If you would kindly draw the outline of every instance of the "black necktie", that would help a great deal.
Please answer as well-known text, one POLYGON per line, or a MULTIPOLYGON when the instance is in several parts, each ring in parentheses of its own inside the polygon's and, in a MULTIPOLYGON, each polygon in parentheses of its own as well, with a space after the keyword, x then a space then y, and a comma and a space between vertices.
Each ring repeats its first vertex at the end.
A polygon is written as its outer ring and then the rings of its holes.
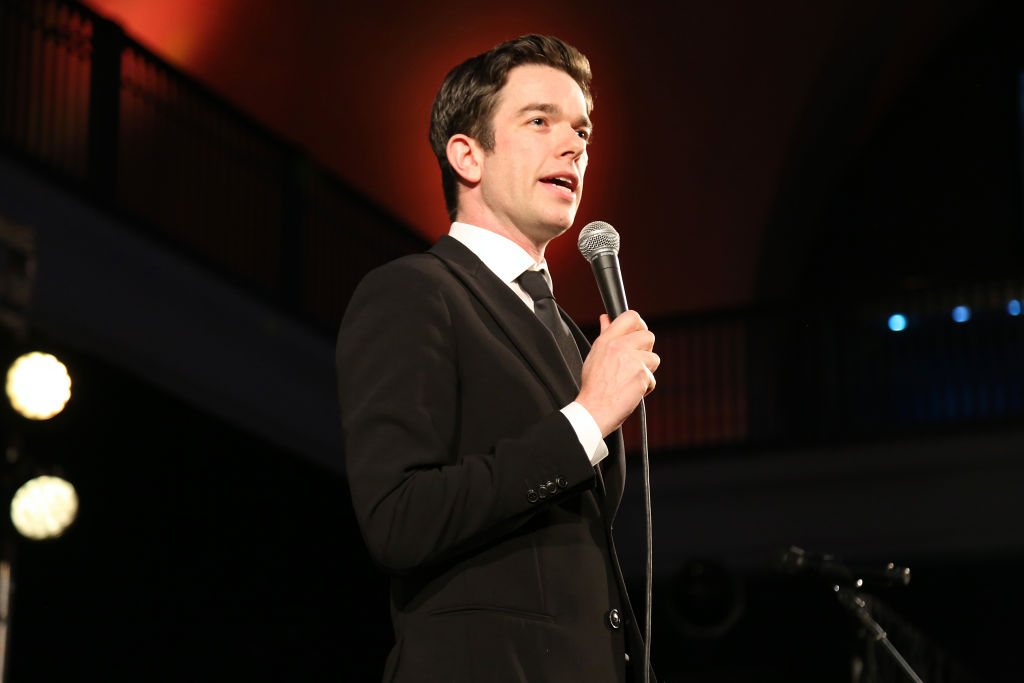
POLYGON ((521 274, 517 280, 522 288, 534 301, 535 313, 552 334, 574 378, 579 381, 581 376, 582 368, 582 359, 577 345, 568 327, 560 316, 551 291, 542 273, 538 271, 529 270, 521 274))

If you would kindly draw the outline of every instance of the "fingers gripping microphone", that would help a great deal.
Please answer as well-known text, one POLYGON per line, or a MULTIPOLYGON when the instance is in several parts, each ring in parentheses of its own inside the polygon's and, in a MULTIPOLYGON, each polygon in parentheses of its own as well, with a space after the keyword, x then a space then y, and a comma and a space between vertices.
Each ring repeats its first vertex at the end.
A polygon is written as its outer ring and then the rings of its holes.
POLYGON ((578 240, 578 247, 584 258, 591 263, 600 294, 609 318, 613 320, 628 308, 617 255, 620 247, 620 237, 614 228, 606 222, 596 221, 588 224, 581 230, 578 240))

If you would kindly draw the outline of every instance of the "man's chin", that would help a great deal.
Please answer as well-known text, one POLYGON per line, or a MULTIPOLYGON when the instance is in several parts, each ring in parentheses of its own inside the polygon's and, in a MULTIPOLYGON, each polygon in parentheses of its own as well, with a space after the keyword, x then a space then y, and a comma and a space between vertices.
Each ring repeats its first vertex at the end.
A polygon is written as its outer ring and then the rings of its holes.
POLYGON ((564 214, 554 217, 550 223, 551 229, 559 235, 571 228, 575 219, 575 210, 572 213, 564 214))
POLYGON ((560 221, 556 223, 549 224, 546 228, 552 240, 560 236, 570 229, 572 226, 573 221, 571 219, 567 221, 560 221))
POLYGON ((562 235, 572 227, 575 216, 575 212, 570 213, 562 213, 548 216, 541 218, 531 226, 531 239, 537 242, 548 242, 562 235))

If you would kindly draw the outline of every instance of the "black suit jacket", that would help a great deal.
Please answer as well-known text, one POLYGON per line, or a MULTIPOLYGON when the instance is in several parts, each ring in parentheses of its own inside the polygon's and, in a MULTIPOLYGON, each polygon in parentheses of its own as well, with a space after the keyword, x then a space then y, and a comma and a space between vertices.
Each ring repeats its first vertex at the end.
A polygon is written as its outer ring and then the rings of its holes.
MULTIPOLYGON (((626 680, 625 652, 640 660, 640 643, 612 543, 611 524, 622 496, 625 467, 621 433, 608 438, 610 455, 594 469, 560 408, 573 401, 579 390, 550 334, 536 316, 466 247, 446 235, 427 254, 405 257, 369 273, 354 293, 340 329, 337 359, 348 477, 357 519, 373 559, 392 576, 391 605, 396 641, 386 666, 384 681, 617 683, 626 680), (613 627, 610 610, 617 610, 621 623, 613 627)), ((590 344, 563 313, 585 356, 590 344)))

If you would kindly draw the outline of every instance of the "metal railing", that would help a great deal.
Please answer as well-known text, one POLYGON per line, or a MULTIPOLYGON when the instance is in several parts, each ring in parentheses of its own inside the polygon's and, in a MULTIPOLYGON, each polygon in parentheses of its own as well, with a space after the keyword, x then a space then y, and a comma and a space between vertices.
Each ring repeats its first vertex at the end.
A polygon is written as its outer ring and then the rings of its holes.
MULTIPOLYGON (((937 427, 1021 421, 1024 411, 1024 276, 896 293, 876 299, 781 306, 651 321, 662 362, 656 391, 647 399, 649 442, 652 450, 735 444, 849 439, 933 429, 937 427), (889 318, 900 313, 907 326, 899 332, 889 328, 889 318)), ((636 422, 627 423, 627 445, 638 446, 636 422)))
POLYGON ((120 28, 77 3, 66 0, 0 0, 0 147, 119 214, 149 234, 185 252, 310 321, 330 328, 337 324, 354 282, 372 266, 425 248, 425 242, 407 226, 337 180, 294 147, 124 35, 120 28))
POLYGON ((88 147, 90 116, 91 59, 95 23, 92 17, 69 5, 51 2, 5 2, 0 3, 0 135, 6 144, 49 167, 79 182, 85 182, 88 174, 88 147))

